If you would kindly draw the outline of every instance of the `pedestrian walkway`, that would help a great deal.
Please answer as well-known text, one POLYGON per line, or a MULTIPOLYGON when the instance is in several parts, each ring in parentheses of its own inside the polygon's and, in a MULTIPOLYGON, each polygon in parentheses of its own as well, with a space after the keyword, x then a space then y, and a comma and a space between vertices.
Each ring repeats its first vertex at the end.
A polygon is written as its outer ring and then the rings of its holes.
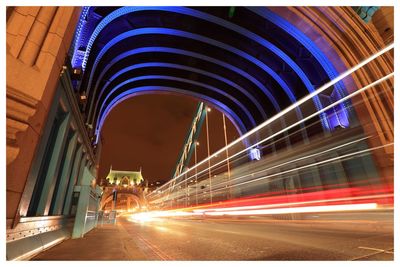
POLYGON ((147 260, 146 256, 140 251, 132 238, 121 225, 117 224, 115 225, 107 225, 99 226, 87 234, 83 238, 77 239, 69 239, 41 253, 31 260, 147 260))

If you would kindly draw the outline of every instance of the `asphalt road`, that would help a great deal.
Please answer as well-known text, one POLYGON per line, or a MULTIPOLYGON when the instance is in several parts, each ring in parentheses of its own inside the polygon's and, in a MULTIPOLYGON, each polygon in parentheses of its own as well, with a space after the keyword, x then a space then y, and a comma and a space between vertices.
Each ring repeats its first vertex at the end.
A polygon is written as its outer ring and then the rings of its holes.
POLYGON ((140 250, 150 260, 393 260, 393 232, 355 231, 353 227, 346 230, 329 227, 323 228, 305 224, 299 225, 239 221, 223 220, 208 220, 166 219, 143 222, 132 221, 128 218, 120 217, 118 223, 124 228, 140 250))

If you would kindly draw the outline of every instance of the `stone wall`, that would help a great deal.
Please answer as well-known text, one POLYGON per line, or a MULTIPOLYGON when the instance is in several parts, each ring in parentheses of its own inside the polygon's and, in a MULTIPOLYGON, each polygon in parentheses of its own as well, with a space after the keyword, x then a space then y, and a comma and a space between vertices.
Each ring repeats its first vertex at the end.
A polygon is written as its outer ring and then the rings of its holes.
POLYGON ((27 179, 28 174, 48 113, 59 79, 61 70, 76 27, 81 8, 73 7, 28 7, 7 7, 6 50, 6 64, 7 70, 6 77, 7 115, 6 113, 7 129, 7 191, 6 195, 7 207, 7 226, 11 228, 14 219, 19 217, 18 209, 27 179))

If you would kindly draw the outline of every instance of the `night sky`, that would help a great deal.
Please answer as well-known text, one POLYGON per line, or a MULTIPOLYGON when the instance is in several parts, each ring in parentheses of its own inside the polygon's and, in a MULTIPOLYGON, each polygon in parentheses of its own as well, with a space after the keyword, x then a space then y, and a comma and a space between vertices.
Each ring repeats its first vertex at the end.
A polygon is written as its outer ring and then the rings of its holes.
MULTIPOLYGON (((102 131, 103 142, 99 170, 99 178, 104 178, 108 173, 110 166, 116 170, 128 170, 137 171, 142 167, 143 177, 150 182, 170 179, 190 125, 198 102, 193 98, 163 94, 152 94, 133 97, 119 104, 108 116, 102 131)), ((209 114, 210 144, 211 153, 223 147, 225 143, 223 129, 222 114, 211 106, 212 110, 209 114)), ((199 139, 200 145, 198 149, 198 159, 204 159, 207 155, 205 122, 199 139)), ((238 132, 227 118, 227 129, 228 143, 238 137, 238 132)))

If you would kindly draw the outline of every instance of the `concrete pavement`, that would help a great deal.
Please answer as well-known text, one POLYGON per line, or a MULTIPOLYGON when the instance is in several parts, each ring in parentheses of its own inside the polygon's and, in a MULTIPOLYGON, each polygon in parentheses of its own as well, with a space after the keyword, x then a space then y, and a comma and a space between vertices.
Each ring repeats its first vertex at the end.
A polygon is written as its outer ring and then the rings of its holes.
POLYGON ((121 225, 117 224, 118 225, 104 225, 97 228, 86 234, 84 238, 78 239, 69 239, 56 246, 53 247, 36 256, 31 260, 147 260, 146 256, 139 249, 131 237, 121 225))

